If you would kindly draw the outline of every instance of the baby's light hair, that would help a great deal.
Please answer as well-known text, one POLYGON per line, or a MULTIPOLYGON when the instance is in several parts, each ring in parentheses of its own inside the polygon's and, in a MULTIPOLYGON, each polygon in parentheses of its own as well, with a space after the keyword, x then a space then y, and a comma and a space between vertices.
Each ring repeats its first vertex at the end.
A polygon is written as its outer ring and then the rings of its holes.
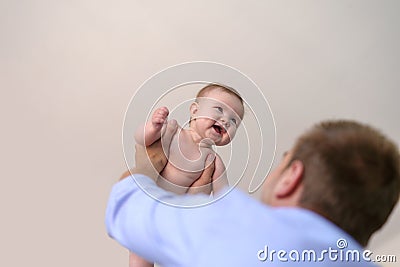
MULTIPOLYGON (((243 106, 243 100, 240 94, 234 88, 224 85, 216 83, 210 83, 204 87, 197 93, 196 98, 196 103, 199 97, 206 97, 208 93, 209 92, 213 90, 220 90, 223 92, 225 92, 234 96, 238 98, 243 106)), ((243 116, 241 116, 241 119, 243 119, 243 116)))

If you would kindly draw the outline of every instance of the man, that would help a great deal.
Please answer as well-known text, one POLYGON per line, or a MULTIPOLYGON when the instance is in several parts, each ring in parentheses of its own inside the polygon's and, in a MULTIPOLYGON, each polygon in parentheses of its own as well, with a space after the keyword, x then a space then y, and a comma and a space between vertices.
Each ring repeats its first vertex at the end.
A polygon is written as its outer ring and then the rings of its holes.
MULTIPOLYGON (((263 186, 262 203, 234 189, 225 196, 212 204, 196 208, 179 208, 161 203, 166 200, 176 203, 185 203, 208 198, 205 194, 178 196, 158 188, 152 179, 156 179, 167 161, 159 145, 148 150, 151 165, 143 148, 137 146, 136 166, 131 177, 123 180, 114 186, 107 208, 106 222, 109 235, 130 250, 151 261, 157 262, 162 266, 308 266, 373 266, 374 253, 363 250, 372 234, 384 224, 398 200, 400 188, 400 163, 398 150, 393 143, 373 128, 353 121, 327 121, 316 125, 298 139, 293 148, 285 154, 280 164, 267 178, 263 186), (150 197, 139 188, 137 183, 160 200, 158 201, 150 197)), ((212 167, 206 169, 197 184, 206 185, 212 172, 212 167)), ((167 141, 176 129, 172 122, 168 127, 164 136, 167 141)))

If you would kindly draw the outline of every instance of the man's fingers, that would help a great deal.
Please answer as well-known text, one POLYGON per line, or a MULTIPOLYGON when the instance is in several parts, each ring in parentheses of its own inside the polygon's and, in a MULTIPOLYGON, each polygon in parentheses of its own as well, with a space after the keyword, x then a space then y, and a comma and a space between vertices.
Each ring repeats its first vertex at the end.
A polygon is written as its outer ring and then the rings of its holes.
MULTIPOLYGON (((144 146, 137 144, 135 144, 135 158, 136 166, 148 166, 152 163, 149 162, 149 158, 147 156, 146 149, 144 146)), ((120 180, 121 180, 133 174, 134 170, 135 169, 131 169, 124 172, 120 178, 120 180)), ((143 171, 142 174, 145 174, 143 171)))
POLYGON ((156 150, 156 146, 149 150, 149 148, 138 144, 136 144, 135 147, 135 165, 138 166, 149 166, 153 167, 152 159, 153 155, 153 150, 156 150))
POLYGON ((205 164, 205 169, 204 169, 202 174, 199 179, 203 179, 204 185, 212 182, 212 177, 214 173, 215 165, 215 161, 214 163, 215 158, 215 154, 209 154, 206 159, 205 164))
POLYGON ((168 159, 166 157, 163 152, 163 149, 161 144, 161 140, 159 139, 151 145, 145 148, 145 151, 146 155, 143 155, 148 162, 150 162, 150 164, 159 174, 165 166, 167 162, 168 159))
POLYGON ((165 127, 162 129, 162 133, 163 139, 167 140, 171 140, 177 129, 177 121, 175 119, 171 119, 165 123, 165 127))
POLYGON ((192 194, 197 193, 201 193, 210 194, 212 190, 212 177, 214 173, 215 165, 215 154, 209 154, 206 159, 205 164, 205 168, 202 173, 200 177, 194 182, 188 190, 187 192, 192 194))
POLYGON ((139 162, 139 163, 145 158, 146 154, 146 149, 143 145, 135 144, 135 162, 139 162))
POLYGON ((145 147, 141 145, 136 144, 135 148, 136 150, 135 156, 135 160, 136 164, 135 171, 139 172, 155 179, 156 179, 167 163, 168 159, 167 158, 172 138, 175 133, 177 129, 177 124, 176 120, 172 120, 169 122, 164 124, 162 131, 162 138, 156 141, 149 146, 145 147))
POLYGON ((177 121, 173 119, 166 122, 162 130, 161 137, 162 145, 164 152, 164 153, 168 158, 169 152, 169 150, 172 139, 176 132, 178 127, 177 126, 177 121))

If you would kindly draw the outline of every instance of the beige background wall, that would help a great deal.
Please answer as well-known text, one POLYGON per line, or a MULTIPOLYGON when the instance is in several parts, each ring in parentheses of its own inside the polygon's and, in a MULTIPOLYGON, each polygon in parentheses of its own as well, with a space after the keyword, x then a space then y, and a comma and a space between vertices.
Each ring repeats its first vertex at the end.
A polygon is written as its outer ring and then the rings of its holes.
MULTIPOLYGON (((1 266, 127 266, 126 252, 106 235, 104 224, 104 211, 110 188, 124 168, 121 139, 123 118, 126 107, 135 90, 151 75, 171 65, 194 60, 206 60, 220 62, 237 68, 254 80, 267 96, 276 120, 278 155, 290 147, 296 137, 314 122, 328 118, 352 118, 375 125, 400 144, 399 104, 400 36, 399 1, 158 1, 49 1, 12 1, 0 0, 0 55, 1 177, 0 195, 1 227, 1 266)), ((397 226, 400 221, 400 212, 397 211, 386 226, 372 241, 370 246, 376 253, 396 254, 400 261, 400 237, 397 226)))

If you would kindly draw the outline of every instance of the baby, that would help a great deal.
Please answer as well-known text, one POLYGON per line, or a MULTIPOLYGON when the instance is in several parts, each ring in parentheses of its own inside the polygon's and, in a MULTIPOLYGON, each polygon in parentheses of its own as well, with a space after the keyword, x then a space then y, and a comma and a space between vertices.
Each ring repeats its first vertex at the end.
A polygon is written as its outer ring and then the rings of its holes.
MULTIPOLYGON (((211 187, 213 193, 217 192, 224 187, 228 185, 225 166, 220 156, 215 153, 212 147, 213 145, 222 146, 229 144, 234 137, 244 115, 244 107, 242 98, 235 90, 228 87, 217 84, 210 84, 201 89, 198 93, 195 101, 190 105, 190 118, 189 127, 186 129, 179 127, 171 142, 168 160, 167 164, 160 174, 157 184, 164 189, 180 194, 187 193, 192 184, 199 178, 205 167, 205 163, 206 159, 209 154, 215 154, 215 168, 212 178, 211 187)), ((138 128, 135 134, 135 139, 137 143, 145 146, 149 146, 161 137, 162 128, 168 117, 169 111, 166 107, 162 107, 155 110, 150 121, 143 126, 138 128)), ((148 267, 154 265, 130 252, 130 267, 148 267)))
MULTIPOLYGON (((211 84, 206 86, 198 92, 195 102, 191 103, 190 110, 191 117, 188 129, 178 127, 177 132, 173 138, 170 147, 170 151, 167 165, 160 174, 157 184, 167 190, 180 194, 187 193, 188 189, 200 176, 205 166, 205 160, 209 154, 215 154, 212 145, 223 146, 229 144, 234 137, 236 133, 237 128, 240 124, 244 114, 243 100, 236 91, 228 87, 216 84, 211 84)), ((139 127, 135 135, 135 139, 138 144, 149 146, 160 138, 162 128, 167 119, 169 112, 166 107, 162 107, 155 110, 151 119, 143 127, 139 127)), ((215 162, 215 168, 212 180, 212 189, 214 193, 228 184, 224 163, 220 157, 216 153, 215 162)))

